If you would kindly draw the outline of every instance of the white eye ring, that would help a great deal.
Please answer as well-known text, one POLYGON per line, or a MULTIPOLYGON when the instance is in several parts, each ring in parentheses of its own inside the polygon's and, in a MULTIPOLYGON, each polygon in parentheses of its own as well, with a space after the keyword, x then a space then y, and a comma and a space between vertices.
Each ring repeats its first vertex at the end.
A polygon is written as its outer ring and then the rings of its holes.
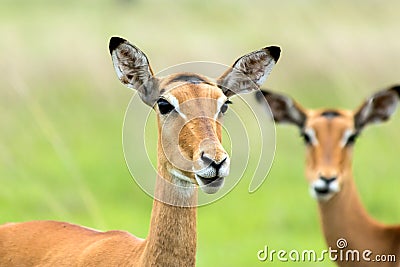
POLYGON ((317 145, 318 143, 318 139, 317 141, 316 135, 314 129, 310 128, 306 128, 303 133, 304 139, 305 137, 306 142, 310 143, 308 144, 317 145))
POLYGON ((358 135, 358 133, 353 131, 354 130, 347 129, 344 133, 341 142, 341 146, 344 147, 347 145, 350 145, 354 143, 358 135))

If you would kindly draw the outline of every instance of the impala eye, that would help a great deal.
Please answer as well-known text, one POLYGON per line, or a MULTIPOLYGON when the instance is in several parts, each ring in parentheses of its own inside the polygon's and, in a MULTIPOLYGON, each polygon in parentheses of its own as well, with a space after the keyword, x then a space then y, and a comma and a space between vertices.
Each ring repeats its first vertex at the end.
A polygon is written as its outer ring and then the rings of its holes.
POLYGON ((303 139, 306 145, 310 145, 311 143, 311 138, 307 133, 303 132, 302 131, 301 136, 303 139))
POLYGON ((158 108, 161 114, 164 115, 169 113, 175 109, 176 108, 165 99, 163 98, 159 98, 157 102, 158 108))
POLYGON ((350 146, 354 144, 358 136, 358 133, 353 133, 355 134, 350 135, 347 140, 346 145, 346 146, 350 146))
POLYGON ((231 104, 233 103, 229 100, 228 100, 222 105, 220 110, 222 114, 225 114, 227 112, 229 104, 231 104))

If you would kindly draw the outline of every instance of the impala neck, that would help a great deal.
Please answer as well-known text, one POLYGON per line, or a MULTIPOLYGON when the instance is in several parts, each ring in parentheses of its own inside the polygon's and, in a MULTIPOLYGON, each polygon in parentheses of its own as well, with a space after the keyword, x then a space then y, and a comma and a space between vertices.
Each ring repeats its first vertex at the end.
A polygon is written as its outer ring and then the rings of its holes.
POLYGON ((143 255, 143 261, 146 262, 145 266, 195 266, 196 248, 197 241, 196 228, 196 218, 197 212, 196 208, 197 198, 197 189, 193 187, 188 189, 181 188, 171 185, 170 181, 174 178, 166 169, 162 159, 159 158, 158 167, 158 173, 156 182, 155 195, 151 217, 149 233, 146 243, 146 248, 143 255), (164 200, 169 203, 173 203, 178 206, 166 204, 156 199, 164 200))
POLYGON ((362 204, 358 193, 356 189, 355 182, 350 172, 347 177, 343 177, 343 184, 339 193, 327 202, 319 202, 320 215, 325 238, 329 246, 333 249, 337 249, 336 241, 340 238, 345 238, 348 244, 348 248, 358 248, 373 249, 372 245, 375 241, 383 238, 383 227, 373 219, 370 217, 362 204))

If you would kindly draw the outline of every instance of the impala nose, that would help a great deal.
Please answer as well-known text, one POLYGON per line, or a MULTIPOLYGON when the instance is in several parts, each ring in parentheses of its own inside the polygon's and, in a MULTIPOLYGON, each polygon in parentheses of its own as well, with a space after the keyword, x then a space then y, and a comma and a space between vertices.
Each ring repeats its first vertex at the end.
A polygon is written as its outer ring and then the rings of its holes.
POLYGON ((314 184, 314 189, 316 193, 321 194, 327 194, 331 191, 330 186, 336 179, 336 177, 329 177, 320 176, 318 181, 314 184))
POLYGON ((229 170, 230 162, 229 157, 226 152, 222 153, 219 157, 212 157, 209 153, 201 152, 199 160, 200 169, 195 172, 195 178, 203 192, 210 194, 216 193, 224 184, 224 178, 229 174, 229 170))
POLYGON ((335 176, 330 177, 320 176, 320 179, 326 183, 328 185, 333 182, 338 178, 335 176))
POLYGON ((210 166, 214 168, 215 169, 217 174, 218 174, 221 167, 226 161, 227 160, 227 156, 223 157, 223 159, 218 161, 215 160, 210 157, 209 155, 205 154, 205 152, 201 152, 201 157, 200 157, 202 161, 203 161, 206 166, 210 166))
POLYGON ((229 159, 228 154, 224 153, 218 157, 213 157, 209 154, 205 152, 201 152, 199 159, 199 167, 200 167, 197 172, 197 174, 204 178, 208 178, 225 177, 228 175, 229 171, 229 159))

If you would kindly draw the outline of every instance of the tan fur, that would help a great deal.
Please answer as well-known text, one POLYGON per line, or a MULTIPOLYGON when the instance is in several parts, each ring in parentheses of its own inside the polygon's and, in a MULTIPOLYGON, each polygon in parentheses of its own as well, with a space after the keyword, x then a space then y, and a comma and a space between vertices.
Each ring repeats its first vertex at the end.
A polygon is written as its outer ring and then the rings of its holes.
POLYGON ((352 113, 344 111, 337 111, 342 115, 334 118, 327 118, 320 115, 325 110, 307 110, 309 111, 304 111, 307 117, 306 122, 305 129, 308 128, 314 130, 318 143, 316 146, 307 146, 306 161, 306 176, 310 182, 320 175, 327 177, 332 177, 343 173, 347 174, 351 169, 352 147, 342 147, 340 143, 345 131, 349 129, 354 130, 353 124, 352 113))
MULTIPOLYGON (((320 144, 314 147, 307 146, 306 169, 306 176, 311 183, 319 174, 328 177, 336 176, 338 177, 341 190, 331 200, 324 202, 318 202, 323 231, 328 245, 334 249, 338 249, 336 243, 339 238, 345 238, 349 244, 348 249, 357 249, 361 252, 367 249, 371 250, 375 255, 396 255, 396 259, 400 260, 400 226, 387 226, 379 223, 370 217, 361 202, 354 181, 352 170, 352 147, 342 147, 340 143, 346 129, 354 129, 353 113, 349 111, 337 110, 342 115, 334 118, 327 118, 319 115, 324 111, 307 111, 307 121, 306 126, 314 129, 320 144)), ((361 261, 357 262, 338 261, 338 266, 398 266, 398 263, 389 262, 383 263, 361 261)))
POLYGON ((354 141, 358 134, 369 124, 387 121, 395 111, 400 98, 400 86, 393 86, 377 92, 367 99, 356 111, 332 109, 309 110, 304 108, 289 97, 263 89, 256 97, 261 104, 267 100, 275 122, 280 123, 289 123, 298 127, 301 132, 306 144, 306 165, 305 172, 312 194, 318 201, 319 212, 324 235, 329 247, 338 252, 330 256, 339 256, 335 262, 340 266, 399 266, 400 256, 400 225, 390 226, 379 223, 370 217, 361 202, 354 181, 352 171, 352 157, 354 141), (375 259, 375 255, 395 255, 397 261, 386 262, 366 261, 362 259, 362 253, 366 250, 370 250, 374 254, 368 255, 371 259, 375 259), (352 261, 353 250, 357 250, 360 254, 360 261, 352 261), (342 247, 337 245, 338 240, 343 238, 346 240, 348 246, 342 247), (346 255, 350 255, 350 258, 346 260, 346 255))
MULTIPOLYGON (((24 223, 6 224, 0 227, 0 266, 166 266, 194 266, 196 253, 196 207, 176 207, 154 200, 148 239, 143 240, 123 231, 114 231, 102 232, 63 222, 47 221, 33 221, 24 223)), ((211 139, 219 144, 213 148, 217 158, 225 153, 221 144, 221 123, 211 119, 196 119, 185 125, 179 137, 179 144, 189 157, 197 154, 202 140, 211 139)), ((205 116, 209 116, 217 112, 215 100, 223 95, 222 91, 215 86, 205 83, 181 85, 167 92, 174 95, 181 102, 190 100, 182 111, 196 113, 201 113, 205 116), (200 98, 208 99, 199 106, 195 105, 200 98)), ((158 174, 155 192, 157 198, 171 200, 178 205, 189 206, 195 206, 197 199, 197 188, 189 199, 164 181, 171 181, 171 176, 168 170, 173 167, 166 157, 159 137, 158 156, 158 174)), ((165 131, 178 131, 183 124, 181 118, 177 117, 170 121, 175 124, 169 126, 165 131)), ((158 120, 160 137, 163 120, 159 116, 158 120)), ((185 173, 195 182, 193 173, 185 173)))
POLYGON ((129 88, 137 90, 142 101, 157 112, 158 130, 158 174, 156 180, 155 195, 148 237, 144 240, 139 239, 126 232, 118 231, 101 232, 62 222, 40 221, 12 224, 0 225, 0 266, 153 266, 195 266, 197 237, 196 226, 197 184, 206 194, 215 194, 222 186, 229 173, 230 161, 229 156, 222 146, 221 139, 223 110, 220 106, 224 104, 225 112, 228 96, 258 89, 258 85, 264 82, 279 58, 280 48, 275 46, 267 47, 243 56, 217 80, 217 84, 200 75, 191 73, 180 73, 163 78, 155 77, 145 54, 139 49, 121 37, 111 37, 109 44, 109 48, 115 72, 122 83, 129 88), (236 67, 237 62, 240 66, 240 72, 236 67), (242 82, 244 77, 248 82, 242 82))
MULTIPOLYGON (((319 175, 327 177, 337 176, 341 190, 327 202, 322 201, 318 202, 322 226, 325 238, 329 246, 334 249, 337 249, 337 240, 340 238, 346 238, 348 245, 348 249, 357 249, 361 253, 365 250, 371 250, 376 255, 396 255, 397 261, 400 261, 400 226, 387 226, 379 223, 370 217, 361 202, 354 181, 352 173, 352 147, 342 147, 340 143, 346 129, 354 129, 353 113, 349 111, 337 110, 342 116, 327 118, 319 115, 324 111, 320 111, 306 111, 307 116, 306 127, 312 128, 318 137, 319 145, 315 146, 307 146, 306 167, 306 177, 311 182, 319 175)), ((387 263, 366 262, 361 260, 360 262, 337 261, 339 266, 399 266, 398 262, 385 262, 387 263)))

